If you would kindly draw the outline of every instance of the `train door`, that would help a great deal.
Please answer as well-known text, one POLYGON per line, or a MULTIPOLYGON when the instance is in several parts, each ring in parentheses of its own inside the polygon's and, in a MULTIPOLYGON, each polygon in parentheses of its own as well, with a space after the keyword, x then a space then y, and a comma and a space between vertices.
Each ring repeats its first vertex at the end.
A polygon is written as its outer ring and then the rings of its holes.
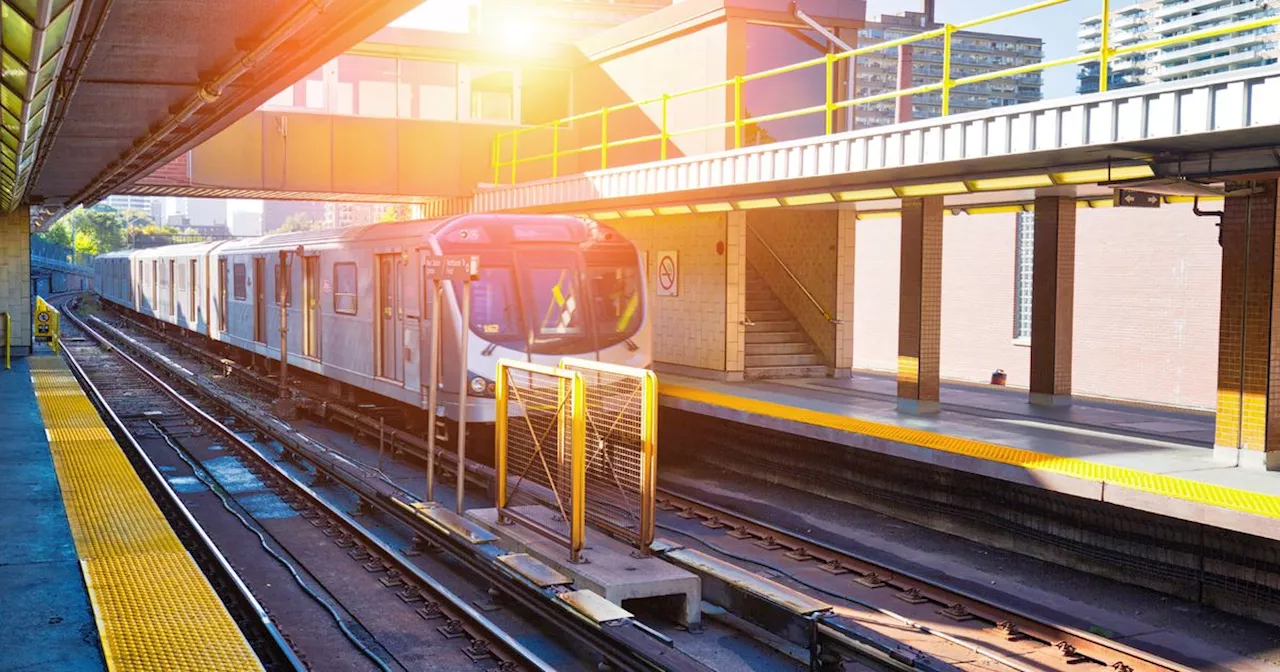
POLYGON ((253 259, 254 307, 254 340, 260 343, 266 344, 267 298, 265 292, 266 285, 265 281, 266 273, 265 267, 266 259, 258 257, 253 259))
POLYGON ((305 256, 303 262, 303 356, 319 359, 319 340, 318 329, 320 321, 319 293, 320 289, 320 265, 318 256, 305 256))
POLYGON ((398 346, 398 336, 396 325, 396 270, 398 255, 377 255, 378 275, 377 295, 378 353, 378 376, 385 378, 398 380, 396 369, 398 346))
POLYGON ((218 316, 219 332, 227 332, 228 304, 228 286, 230 282, 227 271, 227 264, 225 259, 221 258, 218 261, 218 277, 219 281, 218 304, 218 316))
POLYGON ((168 283, 168 293, 169 317, 172 319, 176 318, 176 287, 177 283, 175 274, 176 266, 176 261, 170 258, 169 263, 167 279, 168 283))
POLYGON ((188 285, 188 309, 191 313, 187 317, 187 321, 198 328, 198 319, 199 312, 197 304, 197 294, 198 262, 194 259, 189 260, 188 285))
POLYGON ((151 279, 150 304, 149 306, 151 315, 157 318, 161 315, 159 308, 159 294, 158 285, 159 271, 158 260, 153 260, 151 270, 151 279))

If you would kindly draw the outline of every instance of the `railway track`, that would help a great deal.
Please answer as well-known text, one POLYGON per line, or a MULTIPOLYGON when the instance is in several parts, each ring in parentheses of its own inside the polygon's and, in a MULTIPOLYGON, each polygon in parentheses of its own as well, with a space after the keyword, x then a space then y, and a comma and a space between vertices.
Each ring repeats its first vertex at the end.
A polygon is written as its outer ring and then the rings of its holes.
POLYGON ((228 549, 230 560, 272 615, 271 627, 278 628, 301 664, 314 669, 409 669, 548 670, 555 669, 511 638, 458 594, 436 581, 358 521, 270 459, 264 451, 221 420, 210 415, 80 319, 70 309, 62 340, 68 358, 78 375, 92 384, 92 393, 118 429, 174 482, 182 483, 182 503, 203 513, 204 528, 218 547, 228 549), (298 515, 282 515, 285 508, 298 515))
MULTIPOLYGON (((1186 672, 1189 668, 1091 633, 1038 618, 971 594, 919 578, 787 530, 736 514, 684 493, 663 490, 660 499, 660 528, 683 543, 758 568, 807 594, 840 606, 827 629, 816 623, 809 653, 812 668, 867 654, 864 640, 861 652, 853 649, 839 619, 854 620, 872 641, 881 634, 886 667, 908 669, 954 669, 941 660, 966 660, 968 669, 1051 670, 1113 669, 1122 672, 1171 671, 1186 672), (894 648, 894 637, 909 644, 894 648), (941 656, 928 656, 930 650, 941 650, 941 656)), ((389 449, 425 459, 427 446, 420 438, 393 423, 389 425, 326 397, 321 387, 301 382, 293 386, 300 396, 300 406, 349 425, 358 432, 381 434, 389 449)), ((130 325, 165 341, 185 353, 224 369, 225 373, 269 393, 279 384, 126 316, 130 325)), ((471 482, 485 488, 492 472, 480 463, 465 464, 471 482)), ((437 452, 437 464, 452 465, 452 453, 437 452)))
MULTIPOLYGON (((566 588, 558 586, 542 588, 510 571, 461 537, 427 521, 413 509, 419 498, 374 466, 333 450, 263 411, 264 402, 211 384, 174 357, 166 356, 94 315, 80 323, 117 349, 126 350, 178 383, 201 395, 204 407, 217 407, 234 417, 241 433, 252 433, 273 446, 273 456, 259 452, 256 459, 270 482, 287 478, 301 485, 300 477, 310 479, 312 489, 344 493, 351 509, 371 520, 380 520, 379 528, 393 527, 403 531, 399 543, 420 562, 432 562, 429 574, 444 570, 464 577, 480 592, 472 602, 490 609, 521 614, 522 626, 559 654, 554 661, 556 670, 602 666, 619 670, 668 670, 705 672, 711 668, 672 646, 671 640, 632 618, 604 623, 593 622, 572 608, 569 601, 555 599, 566 588), (291 465, 295 474, 280 465, 291 465)), ((409 433, 372 421, 374 436, 384 427, 390 448, 398 450, 409 433)), ((471 482, 481 483, 487 471, 480 465, 467 465, 471 482)), ((274 383, 246 374, 258 390, 274 390, 274 383)), ((232 363, 205 355, 203 362, 230 368, 232 363)), ((167 343, 178 346, 179 342, 152 330, 145 330, 167 343)), ((403 580, 406 571, 393 569, 388 575, 403 580)), ((381 542, 383 551, 394 552, 386 542, 381 542)), ((481 638, 493 649, 495 639, 481 638)), ((452 464, 442 452, 443 464, 452 464)))

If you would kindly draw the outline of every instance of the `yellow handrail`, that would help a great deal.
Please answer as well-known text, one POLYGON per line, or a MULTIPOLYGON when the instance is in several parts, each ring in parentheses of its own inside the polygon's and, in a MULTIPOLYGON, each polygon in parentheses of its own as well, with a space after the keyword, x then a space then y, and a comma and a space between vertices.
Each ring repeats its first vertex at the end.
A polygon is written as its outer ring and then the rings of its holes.
POLYGON ((957 87, 1036 72, 1055 67, 1095 61, 1099 63, 1099 91, 1104 92, 1109 88, 1109 61, 1114 57, 1280 24, 1280 15, 1204 29, 1175 36, 1117 47, 1112 46, 1109 22, 1111 0, 1102 0, 1101 38, 1099 48, 1095 51, 958 78, 952 78, 953 37, 957 32, 1065 3, 1070 0, 1043 0, 991 15, 816 58, 651 98, 627 102, 500 134, 493 139, 492 159, 495 184, 501 184, 502 168, 509 168, 510 184, 517 183, 516 166, 550 159, 552 177, 559 177, 561 157, 599 151, 601 169, 609 168, 609 149, 655 141, 659 143, 658 157, 663 160, 668 159, 672 138, 694 133, 732 128, 733 147, 743 147, 745 127, 777 120, 821 113, 824 117, 824 132, 833 133, 835 113, 848 108, 940 90, 942 116, 951 114, 951 94, 957 87), (835 100, 836 64, 859 56, 937 38, 942 38, 942 75, 939 81, 889 92, 841 100, 835 100), (754 116, 746 116, 742 91, 747 84, 811 67, 824 67, 826 92, 824 103, 786 111, 754 116), (671 100, 708 91, 731 91, 733 111, 725 121, 688 128, 673 128, 669 106, 671 100), (609 139, 609 118, 613 113, 660 104, 658 132, 634 137, 609 139), (561 130, 572 123, 595 118, 600 119, 600 142, 586 146, 562 148, 561 130), (552 131, 552 150, 521 158, 518 142, 520 136, 548 129, 552 131), (503 144, 510 139, 510 159, 503 160, 503 144))

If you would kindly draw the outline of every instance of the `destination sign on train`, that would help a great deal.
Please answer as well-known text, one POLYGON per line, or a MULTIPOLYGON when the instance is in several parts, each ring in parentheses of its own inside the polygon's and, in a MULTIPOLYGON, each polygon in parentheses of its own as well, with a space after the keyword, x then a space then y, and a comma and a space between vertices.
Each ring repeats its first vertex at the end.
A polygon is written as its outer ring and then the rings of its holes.
POLYGON ((445 280, 459 280, 472 279, 478 276, 479 268, 479 257, 472 255, 444 255, 427 257, 424 262, 426 277, 430 279, 445 280))

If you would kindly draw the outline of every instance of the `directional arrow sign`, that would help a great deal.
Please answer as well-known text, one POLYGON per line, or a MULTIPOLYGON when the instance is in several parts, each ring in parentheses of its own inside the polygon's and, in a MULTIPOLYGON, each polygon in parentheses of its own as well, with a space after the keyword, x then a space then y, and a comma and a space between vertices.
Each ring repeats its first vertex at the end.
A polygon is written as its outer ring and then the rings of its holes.
POLYGON ((1152 193, 1125 189, 1118 189, 1114 191, 1113 202, 1115 206, 1122 207, 1157 208, 1161 206, 1161 199, 1160 195, 1152 193))

